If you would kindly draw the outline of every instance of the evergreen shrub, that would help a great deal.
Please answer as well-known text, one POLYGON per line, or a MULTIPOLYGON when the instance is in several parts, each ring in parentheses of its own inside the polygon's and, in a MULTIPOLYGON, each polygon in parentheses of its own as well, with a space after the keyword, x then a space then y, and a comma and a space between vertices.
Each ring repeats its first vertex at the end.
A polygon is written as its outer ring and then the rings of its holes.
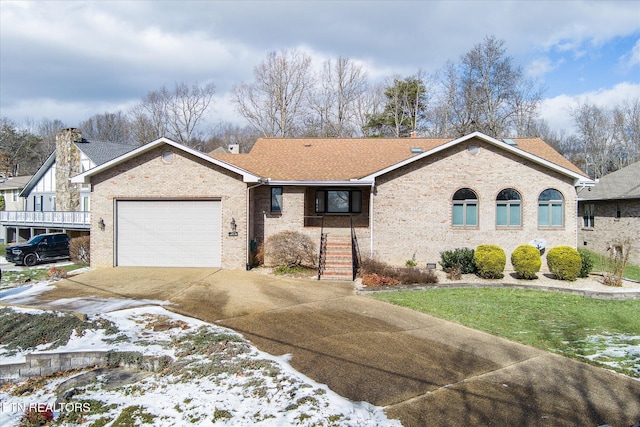
POLYGON ((457 249, 440 252, 441 259, 440 263, 444 271, 447 272, 456 267, 460 267, 460 274, 470 274, 476 272, 476 266, 474 262, 474 249, 468 248, 455 248, 457 249))
POLYGON ((531 245, 525 244, 517 247, 513 252, 511 256, 511 262, 519 278, 530 280, 537 278, 536 273, 540 271, 541 265, 542 263, 539 249, 531 245))
POLYGON ((550 272, 554 274, 558 280, 575 281, 580 273, 582 266, 582 260, 580 255, 576 249, 570 246, 557 246, 550 250, 547 255, 547 264, 550 272))
POLYGON ((496 245, 480 245, 475 249, 474 256, 474 262, 477 269, 477 273, 480 277, 489 279, 502 278, 504 269, 506 264, 506 255, 503 249, 496 245))
POLYGON ((594 262, 590 253, 583 249, 578 249, 578 253, 580 254, 581 260, 581 269, 578 277, 582 278, 586 278, 592 271, 594 266, 594 262))

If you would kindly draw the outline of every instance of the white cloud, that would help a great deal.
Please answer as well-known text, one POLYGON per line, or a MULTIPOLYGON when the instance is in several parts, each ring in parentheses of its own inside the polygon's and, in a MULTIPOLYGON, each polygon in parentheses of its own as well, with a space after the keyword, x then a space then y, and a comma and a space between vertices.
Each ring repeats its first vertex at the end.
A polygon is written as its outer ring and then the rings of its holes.
POLYGON ((561 95, 543 100, 541 107, 541 117, 546 120, 550 128, 556 130, 564 130, 569 134, 574 133, 574 125, 571 117, 570 110, 578 105, 579 102, 587 101, 597 106, 607 108, 612 108, 621 104, 627 100, 640 97, 640 83, 622 82, 611 88, 605 88, 594 91, 586 92, 576 96, 561 95))
POLYGON ((640 65, 640 39, 638 39, 633 47, 631 51, 621 57, 620 60, 621 63, 624 68, 632 68, 636 66, 640 65))
POLYGON ((552 63, 551 59, 547 57, 542 57, 532 61, 525 67, 525 71, 529 77, 540 77, 558 67, 558 63, 552 63))

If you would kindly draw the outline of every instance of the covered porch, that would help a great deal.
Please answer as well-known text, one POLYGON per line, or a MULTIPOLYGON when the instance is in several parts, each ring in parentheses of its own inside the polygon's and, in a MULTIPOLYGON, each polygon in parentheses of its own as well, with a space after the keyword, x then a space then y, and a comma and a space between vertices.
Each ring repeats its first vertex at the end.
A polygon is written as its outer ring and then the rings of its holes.
MULTIPOLYGON (((318 279, 353 280, 362 253, 369 255, 371 244, 371 209, 372 187, 371 183, 357 183, 353 182, 311 183, 292 185, 271 182, 253 190, 250 197, 252 221, 251 238, 257 246, 264 243, 270 236, 283 231, 295 231, 307 235, 316 243, 319 255, 318 279)), ((268 253, 264 262, 268 263, 268 253)))

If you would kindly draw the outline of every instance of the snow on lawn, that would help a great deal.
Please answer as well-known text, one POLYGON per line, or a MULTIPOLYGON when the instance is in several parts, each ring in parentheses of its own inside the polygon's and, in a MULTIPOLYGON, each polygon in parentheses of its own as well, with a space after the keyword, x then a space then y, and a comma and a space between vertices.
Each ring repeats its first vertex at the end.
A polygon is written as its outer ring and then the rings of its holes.
POLYGON ((623 334, 617 335, 591 335, 581 342, 584 348, 579 355, 584 358, 615 369, 636 378, 640 378, 640 336, 631 336, 623 334))
MULTIPOLYGON (((110 371, 72 387, 62 384, 72 378, 80 378, 88 371, 68 373, 61 377, 47 377, 40 383, 30 381, 0 388, 0 426, 17 426, 28 405, 45 404, 52 409, 56 420, 61 424, 110 425, 127 421, 162 426, 192 425, 275 426, 299 425, 304 426, 399 426, 400 422, 387 419, 382 409, 363 402, 352 402, 334 393, 326 386, 315 382, 296 371, 288 364, 285 357, 275 357, 256 349, 234 331, 173 313, 157 305, 119 310, 104 314, 90 315, 89 321, 111 322, 118 328, 90 329, 73 333, 66 345, 48 351, 29 349, 28 352, 47 352, 111 350, 121 352, 138 352, 145 356, 170 357, 174 360, 158 372, 147 374, 114 388, 107 380, 110 371)), ((0 349, 0 362, 7 363, 6 350, 3 345, 0 349)), ((24 357, 27 351, 20 351, 10 359, 24 357)), ((13 308, 14 312, 36 311, 13 308)))

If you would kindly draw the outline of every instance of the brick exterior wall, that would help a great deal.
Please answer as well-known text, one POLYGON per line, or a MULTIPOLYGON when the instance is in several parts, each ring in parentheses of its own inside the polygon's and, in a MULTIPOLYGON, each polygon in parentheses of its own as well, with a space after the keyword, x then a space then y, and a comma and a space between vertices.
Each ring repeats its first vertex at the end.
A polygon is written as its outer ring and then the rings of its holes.
POLYGON ((474 248, 481 244, 497 244, 505 250, 508 258, 515 248, 536 238, 545 238, 549 248, 559 245, 576 246, 576 192, 571 179, 520 157, 512 155, 489 144, 476 140, 461 144, 396 170, 378 178, 374 203, 374 256, 393 264, 402 265, 415 254, 419 265, 440 260, 439 252, 460 247, 474 248), (452 197, 456 190, 466 187, 473 189, 478 194, 478 226, 470 228, 452 226, 452 197), (538 198, 541 192, 548 188, 555 188, 564 195, 564 226, 556 229, 538 227, 538 198), (522 226, 507 229, 496 226, 496 196, 504 188, 515 188, 522 196, 522 226), (466 148, 472 144, 480 146, 479 152, 473 156, 466 148))
POLYGON ((174 161, 169 164, 163 162, 160 155, 171 147, 161 146, 92 177, 92 186, 91 263, 92 267, 112 267, 114 263, 114 235, 115 229, 114 200, 118 198, 149 198, 153 199, 172 198, 221 198, 222 222, 222 230, 221 248, 222 254, 222 269, 244 269, 246 261, 246 239, 247 235, 246 212, 246 186, 241 176, 174 148, 174 161), (229 236, 231 219, 234 218, 237 225, 238 236, 229 236), (101 230, 97 224, 102 217, 106 225, 105 230, 101 230))
MULTIPOLYGON (((324 187, 283 186, 282 211, 278 213, 271 212, 271 186, 261 186, 252 190, 251 197, 251 210, 253 217, 253 227, 251 237, 259 246, 271 236, 282 231, 297 231, 309 236, 314 243, 319 246, 321 229, 321 220, 315 212, 315 190, 329 188, 324 187)), ((369 197, 370 191, 369 187, 352 187, 362 192, 362 214, 353 214, 354 227, 362 249, 369 250, 369 197)), ((324 222, 324 232, 330 235, 350 235, 351 220, 349 215, 326 215, 324 222)), ((267 252, 265 253, 265 265, 271 265, 267 252)))
POLYGON ((587 249, 598 254, 606 256, 608 243, 616 240, 623 241, 627 239, 631 239, 631 250, 629 256, 629 263, 640 266, 640 200, 601 201, 579 201, 578 236, 578 247, 587 249), (584 227, 583 218, 584 204, 594 204, 594 228, 584 227), (618 206, 620 210, 620 218, 616 218, 618 206))

